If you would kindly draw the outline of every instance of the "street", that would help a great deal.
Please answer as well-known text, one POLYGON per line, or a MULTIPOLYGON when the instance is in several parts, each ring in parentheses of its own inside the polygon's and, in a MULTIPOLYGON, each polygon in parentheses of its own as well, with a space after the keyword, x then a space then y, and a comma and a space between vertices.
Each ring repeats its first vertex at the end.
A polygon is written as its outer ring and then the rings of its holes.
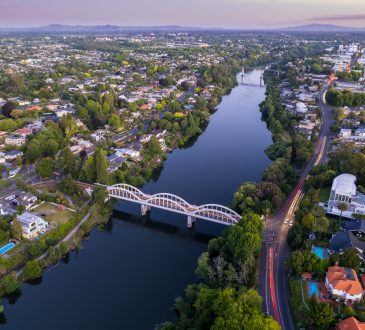
POLYGON ((290 249, 287 243, 287 236, 290 226, 287 224, 293 221, 295 212, 303 196, 303 189, 305 181, 313 167, 326 159, 330 138, 331 117, 330 112, 330 107, 325 104, 324 96, 330 85, 325 85, 321 91, 319 97, 318 105, 321 107, 323 115, 323 122, 314 153, 302 172, 292 192, 280 210, 265 222, 264 241, 260 260, 259 283, 259 291, 263 298, 264 302, 263 306, 265 313, 272 316, 284 330, 288 330, 295 329, 290 307, 289 300, 288 276, 287 275, 285 261, 290 249))

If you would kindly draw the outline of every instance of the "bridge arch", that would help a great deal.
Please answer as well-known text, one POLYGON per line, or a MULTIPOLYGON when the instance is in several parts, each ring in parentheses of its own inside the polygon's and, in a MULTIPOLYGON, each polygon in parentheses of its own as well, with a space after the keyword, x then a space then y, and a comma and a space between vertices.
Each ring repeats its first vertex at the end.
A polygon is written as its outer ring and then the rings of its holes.
POLYGON ((191 206, 187 201, 180 197, 176 195, 168 193, 158 193, 153 195, 150 197, 159 198, 163 198, 180 203, 182 205, 187 208, 191 207, 191 206))
POLYGON ((159 196, 151 196, 151 198, 147 199, 145 202, 151 205, 155 205, 161 208, 163 208, 180 211, 183 212, 187 212, 187 208, 179 204, 178 202, 171 199, 166 198, 159 196))
POLYGON ((217 211, 230 216, 235 219, 236 219, 237 223, 242 217, 239 214, 227 207, 217 204, 206 204, 198 207, 198 211, 202 210, 217 211))

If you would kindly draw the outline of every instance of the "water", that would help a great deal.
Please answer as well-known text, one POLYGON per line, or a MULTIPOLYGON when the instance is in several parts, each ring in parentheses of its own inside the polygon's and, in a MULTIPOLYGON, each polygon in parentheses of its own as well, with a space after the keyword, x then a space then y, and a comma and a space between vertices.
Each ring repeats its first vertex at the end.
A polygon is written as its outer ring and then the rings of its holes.
MULTIPOLYGON (((125 329, 137 330, 151 329, 157 324, 175 317, 171 308, 175 297, 181 295, 186 285, 195 281, 194 271, 197 257, 206 249, 206 243, 211 236, 218 234, 225 228, 199 219, 192 230, 187 230, 184 216, 153 209, 149 217, 140 218, 138 205, 123 202, 116 205, 117 209, 124 212, 116 212, 105 231, 94 230, 78 254, 72 253, 67 263, 62 263, 45 273, 39 285, 24 284, 21 289, 23 295, 15 301, 4 300, 6 322, 2 327, 6 329, 125 329)), ((224 98, 205 131, 190 148, 175 151, 169 156, 157 180, 146 184, 142 190, 148 193, 167 192, 176 194, 193 204, 216 203, 228 205, 240 183, 247 181, 258 181, 269 162, 263 151, 272 143, 270 135, 261 119, 258 105, 264 98, 264 88, 240 85, 224 98)), ((245 76, 245 82, 259 82, 260 72, 255 71, 245 76)))
POLYGON ((16 244, 11 242, 0 248, 0 255, 1 255, 7 252, 15 246, 15 245, 16 244))
POLYGON ((319 290, 318 286, 316 282, 312 282, 312 281, 308 283, 309 287, 309 297, 311 297, 315 294, 318 298, 319 296, 319 290))
POLYGON ((317 247, 313 246, 312 248, 312 252, 318 256, 319 258, 323 260, 323 259, 327 258, 327 254, 326 249, 321 247, 317 247))

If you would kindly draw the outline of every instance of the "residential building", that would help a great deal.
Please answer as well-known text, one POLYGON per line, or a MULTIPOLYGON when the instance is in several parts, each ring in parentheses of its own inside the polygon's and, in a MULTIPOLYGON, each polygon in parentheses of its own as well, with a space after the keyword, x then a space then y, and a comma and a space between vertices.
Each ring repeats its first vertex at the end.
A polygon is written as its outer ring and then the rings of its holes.
POLYGON ((13 135, 5 138, 5 143, 6 145, 10 145, 15 147, 19 147, 23 146, 26 142, 26 138, 24 136, 20 135, 13 135))
POLYGON ((49 223, 45 221, 45 220, 38 216, 32 213, 28 212, 24 212, 23 214, 17 216, 17 220, 20 221, 22 227, 23 233, 23 237, 30 239, 36 238, 39 234, 43 233, 47 228, 49 223))
POLYGON ((348 318, 343 320, 336 325, 336 330, 365 330, 365 322, 361 322, 356 319, 356 318, 351 316, 351 317, 348 318))
POLYGON ((334 179, 330 193, 330 197, 328 202, 327 213, 335 215, 342 216, 349 218, 353 218, 353 214, 365 214, 365 195, 357 191, 356 184, 356 177, 351 174, 341 174, 334 179), (339 207, 343 202, 346 206, 346 210, 341 211, 339 207))
POLYGON ((340 138, 347 138, 351 136, 352 135, 352 131, 351 129, 341 128, 339 135, 340 138))
POLYGON ((345 300, 345 302, 353 302, 360 301, 363 295, 364 290, 360 282, 356 273, 353 269, 345 267, 340 267, 337 262, 336 265, 329 267, 326 276, 325 285, 332 295, 341 299, 345 300))

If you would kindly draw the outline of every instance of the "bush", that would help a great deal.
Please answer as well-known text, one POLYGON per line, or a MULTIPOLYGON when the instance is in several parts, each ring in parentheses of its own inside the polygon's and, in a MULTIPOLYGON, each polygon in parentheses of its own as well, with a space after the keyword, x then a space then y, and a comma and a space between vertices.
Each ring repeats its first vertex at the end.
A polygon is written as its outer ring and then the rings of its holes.
POLYGON ((20 282, 18 280, 15 272, 11 272, 11 273, 2 278, 1 282, 0 283, 4 294, 7 295, 13 293, 18 290, 20 286, 20 282))
POLYGON ((39 278, 42 274, 42 268, 37 260, 34 260, 27 262, 26 266, 25 266, 23 274, 24 276, 24 280, 27 281, 39 278))

